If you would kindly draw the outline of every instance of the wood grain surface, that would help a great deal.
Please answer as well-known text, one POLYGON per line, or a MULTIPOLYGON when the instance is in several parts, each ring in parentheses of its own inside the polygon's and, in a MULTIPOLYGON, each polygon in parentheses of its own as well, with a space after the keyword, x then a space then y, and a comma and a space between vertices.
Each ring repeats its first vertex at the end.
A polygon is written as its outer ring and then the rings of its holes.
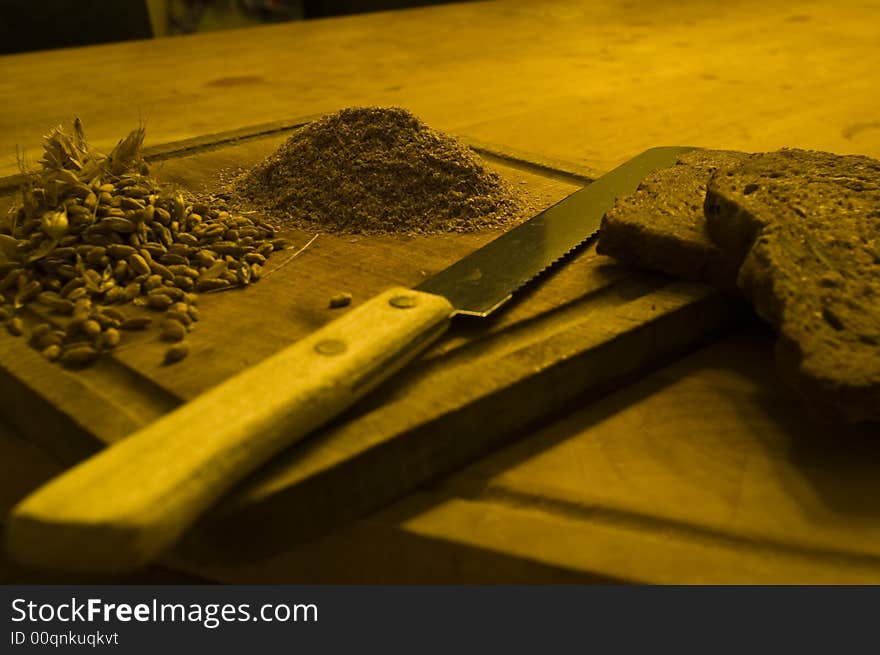
POLYGON ((136 570, 163 554, 190 526, 230 488, 290 444, 295 443, 355 403, 422 352, 447 330, 455 309, 445 297, 396 286, 380 294, 314 332, 219 384, 71 469, 15 507, 6 522, 5 541, 8 552, 17 561, 48 570, 105 573, 136 570))
POLYGON ((1 57, 0 90, 11 101, 0 117, 0 175, 15 172, 15 144, 34 154, 46 126, 68 121, 75 110, 98 145, 109 147, 140 118, 145 120, 157 144, 360 104, 402 104, 437 128, 605 170, 651 146, 675 144, 753 150, 793 146, 880 156, 880 132, 875 97, 880 59, 876 43, 877 5, 859 0, 806 0, 795 5, 781 0, 738 0, 710 5, 694 0, 610 0, 606 2, 505 0, 500 2, 475 2, 187 36, 1 57))
POLYGON ((880 582, 880 514, 876 500, 880 487, 880 449, 875 426, 849 427, 825 423, 805 412, 802 402, 778 380, 771 364, 773 335, 758 322, 599 400, 585 398, 582 407, 524 439, 374 514, 298 549, 222 561, 196 549, 176 552, 170 560, 177 567, 228 582, 471 583, 564 583, 631 582, 672 584, 859 584, 880 582))
MULTIPOLYGON (((201 295, 199 308, 203 316, 191 335, 192 351, 184 366, 162 366, 165 344, 152 332, 126 334, 126 341, 111 357, 84 371, 71 372, 49 363, 4 332, 0 337, 3 348, 3 367, 11 373, 10 382, 21 393, 52 399, 43 415, 11 395, 7 404, 12 419, 39 439, 49 439, 54 453, 67 452, 71 446, 67 431, 42 429, 55 424, 86 433, 84 441, 74 438, 73 462, 101 445, 118 440, 173 408, 304 336, 346 311, 329 308, 329 298, 341 292, 351 292, 354 307, 393 285, 413 286, 500 234, 499 229, 467 234, 365 236, 322 234, 296 230, 286 230, 293 243, 291 250, 275 254, 266 265, 264 279, 249 289, 201 295), (36 425, 31 419, 34 415, 41 417, 36 425)), ((289 135, 289 131, 231 143, 222 138, 199 142, 195 154, 184 143, 183 156, 167 157, 167 148, 157 148, 160 158, 153 170, 162 182, 196 191, 217 190, 226 179, 270 154, 289 135)), ((525 195, 524 216, 559 199, 583 185, 583 179, 561 174, 555 178, 529 170, 529 166, 515 168, 497 165, 525 195)), ((553 307, 550 298, 523 313, 493 326, 498 327, 534 316, 553 307)), ((617 278, 600 275, 584 282, 583 290, 593 289, 617 278)), ((0 212, 15 200, 10 193, 0 199, 0 212)), ((266 134, 262 127, 249 133, 266 134)))
MULTIPOLYGON (((265 448, 244 449, 225 433, 240 435, 248 419, 261 419, 263 406, 280 420, 284 413, 271 409, 297 388, 296 371, 286 378, 276 366, 264 381, 260 372, 289 345, 314 337, 315 331, 346 311, 331 309, 329 299, 341 290, 353 294, 355 311, 364 311, 374 296, 394 285, 412 286, 501 233, 496 229, 476 233, 420 236, 312 235, 293 229, 286 234, 309 248, 276 253, 267 263, 262 280, 247 289, 200 296, 201 319, 189 338, 191 355, 180 365, 163 366, 164 344, 152 333, 137 334, 89 369, 74 372, 47 362, 9 334, 0 337, 0 376, 19 392, 0 402, 6 417, 56 455, 75 461, 121 439, 120 448, 78 468, 77 475, 46 488, 43 499, 30 498, 10 525, 8 546, 32 564, 59 569, 129 568, 156 554, 240 476, 221 472, 244 452, 257 457, 265 448), (229 389, 262 388, 265 402, 248 398, 240 412, 257 401, 261 410, 237 417, 226 414, 242 404, 220 384, 239 372, 258 377, 229 389), (101 491, 91 478, 122 482, 119 492, 101 491), (183 401, 195 401, 180 419, 169 413, 183 401), (95 502, 77 502, 74 497, 95 493, 95 502), (110 550, 87 544, 101 538, 110 550), (197 455, 212 452, 215 462, 197 455), (273 394, 271 385, 288 385, 273 394)), ((203 551, 211 551, 211 534, 248 533, 247 544, 224 539, 217 557, 246 549, 275 550, 321 535, 476 457, 561 409, 584 390, 603 391, 632 378, 702 342, 732 322, 742 307, 701 286, 673 283, 667 278, 628 271, 589 248, 518 297, 514 306, 487 321, 460 319, 456 328, 414 366, 300 448, 293 447, 275 459, 205 521, 201 532, 188 538, 203 551), (299 517, 279 527, 274 516, 299 517)), ((286 134, 257 128, 250 137, 231 142, 225 138, 163 154, 155 169, 163 182, 192 191, 215 191, 229 176, 270 154, 286 134)), ((524 217, 578 187, 580 180, 558 170, 549 175, 545 165, 486 156, 524 196, 524 217)), ((280 422, 265 434, 280 434, 280 422)), ((284 433, 298 431, 291 422, 284 433)), ((264 444, 281 443, 277 435, 264 444)))
MULTIPOLYGON (((880 6, 860 0, 787 2, 776 0, 605 2, 507 0, 452 5, 186 37, 0 57, 0 87, 9 101, 0 116, 0 173, 16 173, 15 144, 33 153, 48 126, 81 115, 92 140, 107 148, 143 117, 153 143, 169 142, 361 104, 403 104, 434 126, 567 170, 603 171, 649 146, 674 143, 751 150, 792 146, 880 156, 880 127, 874 90, 880 83, 880 51, 875 45, 880 6)), ((532 581, 811 582, 877 581, 875 474, 880 463, 873 436, 813 421, 772 373, 772 337, 761 330, 720 339, 703 351, 630 387, 590 403, 558 424, 525 427, 522 443, 307 546, 220 564, 214 555, 234 534, 204 529, 211 547, 188 549, 178 565, 229 581, 532 581)), ((102 389, 102 378, 79 382, 72 395, 36 374, 27 385, 5 388, 12 404, 36 391, 68 405, 58 413, 31 413, 26 426, 71 460, 98 443, 83 426, 104 425, 100 442, 108 442, 180 401, 153 381, 127 401, 134 411, 119 413, 112 404, 94 403, 86 420, 71 418, 74 394, 102 389), (67 430, 65 439, 50 439, 55 428, 67 430)), ((489 326, 488 336, 559 306, 570 319, 578 307, 561 292, 576 280, 585 295, 615 269, 604 266, 583 277, 588 251, 489 326)), ((293 266, 313 263, 337 245, 322 237, 293 266)), ((441 266, 457 257, 449 244, 420 252, 441 266)), ((464 326, 446 345, 467 352, 471 329, 464 326)), ((395 259, 402 283, 422 279, 419 271, 395 259)), ((327 310, 315 301, 311 324, 319 324, 327 310)), ((178 380, 179 389, 195 392, 199 381, 178 380)), ((39 370, 37 361, 4 361, 39 370)), ((572 177, 550 178, 572 189, 572 177)), ((280 534, 290 522, 275 516, 280 534)), ((319 498, 306 485, 302 498, 319 498)), ((35 464, 33 481, 46 474, 35 464)), ((234 501, 223 510, 236 514, 234 501)))

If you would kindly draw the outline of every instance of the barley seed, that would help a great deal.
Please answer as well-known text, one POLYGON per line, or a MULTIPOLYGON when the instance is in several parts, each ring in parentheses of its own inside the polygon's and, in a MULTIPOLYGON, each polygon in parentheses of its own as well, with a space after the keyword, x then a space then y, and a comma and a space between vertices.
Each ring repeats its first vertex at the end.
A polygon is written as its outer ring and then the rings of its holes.
POLYGON ((120 323, 120 328, 124 330, 128 330, 132 331, 137 330, 142 330, 149 326, 152 322, 152 317, 138 316, 140 317, 133 317, 127 318, 120 323))
POLYGON ((345 307, 351 304, 352 298, 351 293, 345 292, 337 294, 330 298, 329 303, 329 308, 340 308, 345 307))
POLYGON ((166 341, 180 341, 185 338, 187 331, 186 326, 181 322, 173 318, 166 318, 161 328, 161 332, 160 337, 166 341))
POLYGON ((103 345, 108 348, 112 348, 116 347, 119 343, 121 338, 118 329, 113 327, 109 327, 102 333, 103 345))
POLYGON ((7 329, 11 335, 16 336, 21 336, 24 331, 24 324, 20 317, 15 316, 9 319, 8 319, 6 323, 7 329))
POLYGON ((99 351, 88 345, 76 345, 74 346, 65 348, 60 355, 60 360, 63 365, 74 368, 85 366, 93 362, 99 356, 99 351))
POLYGON ((49 344, 42 348, 41 353, 47 360, 52 361, 56 361, 62 353, 62 347, 58 344, 49 344))
POLYGON ((164 358, 164 364, 172 364, 180 361, 187 357, 189 353, 189 344, 185 341, 181 341, 167 348, 164 358))

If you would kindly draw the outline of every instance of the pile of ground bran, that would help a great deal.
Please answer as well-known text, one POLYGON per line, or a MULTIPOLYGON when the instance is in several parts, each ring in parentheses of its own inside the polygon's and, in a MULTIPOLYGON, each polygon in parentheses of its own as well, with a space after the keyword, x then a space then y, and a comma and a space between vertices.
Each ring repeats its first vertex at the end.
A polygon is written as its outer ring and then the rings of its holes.
POLYGON ((466 232, 502 225, 519 216, 521 203, 509 185, 495 173, 486 169, 475 154, 455 139, 429 127, 402 108, 354 107, 324 117, 299 129, 274 154, 244 174, 234 184, 234 193, 250 204, 284 219, 292 226, 313 230, 349 233, 409 233, 466 232))

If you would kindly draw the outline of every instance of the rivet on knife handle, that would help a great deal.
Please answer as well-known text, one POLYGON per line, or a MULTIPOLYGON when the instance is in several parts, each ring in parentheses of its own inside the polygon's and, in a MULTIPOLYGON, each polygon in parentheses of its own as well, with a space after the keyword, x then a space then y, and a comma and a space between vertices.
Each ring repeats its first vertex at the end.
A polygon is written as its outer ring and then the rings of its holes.
POLYGON ((398 369, 445 331, 454 310, 442 296, 399 288, 377 296, 305 338, 216 387, 53 480, 15 507, 7 520, 6 547, 17 561, 40 568, 70 571, 110 573, 133 569, 162 553, 211 503, 262 462, 331 418, 398 369))

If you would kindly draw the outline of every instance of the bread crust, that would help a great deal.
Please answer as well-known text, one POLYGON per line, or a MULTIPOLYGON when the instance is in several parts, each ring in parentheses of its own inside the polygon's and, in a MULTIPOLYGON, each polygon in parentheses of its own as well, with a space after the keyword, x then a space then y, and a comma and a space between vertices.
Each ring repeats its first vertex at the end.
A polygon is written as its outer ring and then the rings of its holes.
POLYGON ((650 174, 633 195, 619 200, 603 219, 597 250, 636 266, 710 284, 723 290, 740 292, 779 334, 775 355, 780 376, 801 392, 818 412, 854 422, 880 421, 880 161, 865 157, 786 148, 777 152, 752 154, 714 150, 697 150, 681 156, 676 165, 650 174))
POLYGON ((656 171, 646 177, 633 195, 618 200, 613 208, 603 217, 597 248, 598 253, 612 256, 639 268, 659 271, 682 278, 704 282, 732 293, 737 293, 736 279, 739 261, 729 256, 712 241, 707 230, 703 207, 708 180, 718 167, 737 163, 749 156, 744 153, 721 150, 695 150, 681 156, 674 166, 656 171))
POLYGON ((780 372, 812 402, 834 408, 848 421, 880 421, 880 161, 866 157, 793 149, 757 154, 735 164, 720 166, 709 181, 704 208, 709 235, 717 246, 732 257, 742 260, 736 283, 761 317, 774 325, 780 336, 775 353, 780 372))

